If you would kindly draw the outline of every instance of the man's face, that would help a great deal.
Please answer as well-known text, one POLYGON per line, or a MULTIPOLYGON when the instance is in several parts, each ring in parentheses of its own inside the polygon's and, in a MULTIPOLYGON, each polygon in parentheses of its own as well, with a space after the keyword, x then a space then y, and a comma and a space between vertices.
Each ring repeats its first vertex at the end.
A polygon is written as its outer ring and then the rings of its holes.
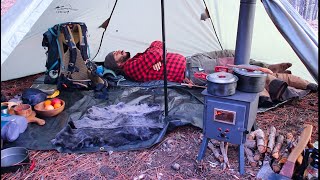
POLYGON ((121 66, 128 58, 128 54, 123 50, 118 50, 113 52, 114 58, 116 62, 118 65, 119 66, 121 66))

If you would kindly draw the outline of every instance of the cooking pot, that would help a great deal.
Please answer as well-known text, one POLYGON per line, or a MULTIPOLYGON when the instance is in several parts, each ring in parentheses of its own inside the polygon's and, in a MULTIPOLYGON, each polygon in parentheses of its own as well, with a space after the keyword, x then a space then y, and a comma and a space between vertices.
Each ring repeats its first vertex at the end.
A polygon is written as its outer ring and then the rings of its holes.
POLYGON ((207 78, 207 89, 208 93, 217 96, 229 96, 235 94, 235 92, 237 85, 238 77, 230 73, 226 72, 217 72, 215 73, 214 73, 207 75, 206 80, 207 78))
MULTIPOLYGON (((263 91, 266 82, 267 74, 261 71, 254 70, 254 71, 248 69, 242 68, 233 68, 233 71, 235 75, 239 78, 237 85, 237 90, 250 93, 257 93, 263 91)), ((256 67, 258 66, 250 65, 241 65, 244 66, 252 67, 256 67)))
MULTIPOLYGON (((1 174, 4 173, 17 171, 18 169, 24 167, 22 166, 29 165, 30 163, 29 154, 27 149, 23 147, 10 147, 12 148, 7 148, 3 150, 1 150, 1 174)), ((34 167, 34 161, 31 165, 33 164, 34 167)), ((30 165, 30 169, 32 168, 30 165)))

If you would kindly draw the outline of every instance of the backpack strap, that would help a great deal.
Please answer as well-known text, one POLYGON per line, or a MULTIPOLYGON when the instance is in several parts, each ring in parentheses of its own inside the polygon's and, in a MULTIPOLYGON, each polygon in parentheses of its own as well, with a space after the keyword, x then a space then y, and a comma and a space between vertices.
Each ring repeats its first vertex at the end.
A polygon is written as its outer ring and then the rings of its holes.
POLYGON ((84 61, 85 61, 89 60, 88 53, 87 40, 86 35, 87 37, 87 28, 85 24, 76 24, 77 27, 79 32, 79 37, 80 41, 79 39, 80 49, 81 55, 84 61))
POLYGON ((69 77, 73 72, 76 72, 80 70, 75 66, 77 55, 76 49, 76 45, 73 37, 72 32, 68 24, 67 25, 63 25, 61 26, 63 34, 64 34, 65 40, 68 46, 70 52, 70 56, 67 71, 67 75, 65 76, 69 77))
POLYGON ((80 22, 77 26, 79 33, 79 38, 80 50, 83 61, 84 60, 87 67, 90 71, 92 73, 96 75, 97 75, 96 72, 97 67, 95 63, 90 60, 88 56, 88 52, 87 37, 86 39, 87 33, 87 28, 85 24, 81 23, 80 22))
MULTIPOLYGON (((56 42, 57 46, 57 50, 59 55, 59 57, 52 67, 50 67, 48 71, 50 71, 56 64, 60 64, 61 68, 63 69, 65 68, 62 62, 62 58, 63 58, 61 50, 59 41, 58 37, 59 37, 61 32, 60 29, 60 24, 58 24, 53 27, 48 29, 48 31, 56 38, 54 38, 56 42)), ((58 67, 58 69, 59 73, 60 71, 58 67)))

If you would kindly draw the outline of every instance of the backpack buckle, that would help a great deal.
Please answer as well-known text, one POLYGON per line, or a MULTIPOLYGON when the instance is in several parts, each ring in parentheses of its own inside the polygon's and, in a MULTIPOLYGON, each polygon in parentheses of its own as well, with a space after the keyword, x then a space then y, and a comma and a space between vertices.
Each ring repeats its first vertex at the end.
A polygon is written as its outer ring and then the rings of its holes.
POLYGON ((67 79, 68 78, 71 77, 72 72, 71 71, 67 71, 66 74, 67 79))
POLYGON ((50 70, 52 71, 48 71, 50 72, 48 73, 50 77, 54 79, 58 77, 58 75, 59 75, 57 70, 50 70))

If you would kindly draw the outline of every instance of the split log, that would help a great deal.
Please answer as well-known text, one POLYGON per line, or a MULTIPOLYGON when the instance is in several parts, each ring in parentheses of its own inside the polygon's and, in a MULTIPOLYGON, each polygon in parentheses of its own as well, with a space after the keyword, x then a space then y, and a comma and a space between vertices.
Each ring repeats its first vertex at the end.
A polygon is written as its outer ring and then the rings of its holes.
POLYGON ((257 162, 255 161, 253 157, 253 153, 252 150, 246 147, 244 147, 244 150, 248 161, 250 165, 250 166, 255 167, 257 166, 257 162))
POLYGON ((279 159, 275 159, 272 163, 272 168, 274 172, 279 173, 282 167, 283 166, 279 163, 279 159))
POLYGON ((253 159, 258 162, 258 161, 263 159, 263 155, 264 154, 260 153, 257 149, 254 154, 253 159))
POLYGON ((313 149, 314 147, 314 146, 311 141, 311 137, 307 145, 308 149, 313 149))
POLYGON ((208 147, 213 153, 214 157, 218 159, 221 164, 223 161, 223 156, 219 153, 218 149, 216 149, 212 143, 208 143, 208 147))
POLYGON ((267 151, 267 146, 269 139, 268 140, 268 135, 266 135, 264 139, 264 146, 263 150, 262 147, 260 153, 266 153, 267 151))
POLYGON ((293 146, 295 140, 293 134, 290 132, 286 134, 286 142, 288 146, 288 147, 290 150, 293 146))
POLYGON ((257 146, 260 153, 264 153, 266 149, 265 140, 265 136, 264 132, 260 129, 258 129, 255 135, 256 135, 257 146))
POLYGON ((247 138, 249 140, 254 140, 256 136, 256 135, 259 131, 263 131, 261 129, 257 129, 257 130, 250 132, 247 138))
POLYGON ((284 141, 278 154, 279 154, 279 156, 276 160, 275 158, 271 166, 274 171, 274 172, 279 173, 284 163, 286 162, 289 155, 288 146, 287 141, 284 141))
POLYGON ((280 164, 284 164, 286 162, 289 155, 289 152, 287 148, 284 153, 282 155, 278 162, 280 164))
POLYGON ((276 129, 273 125, 270 129, 270 132, 268 138, 267 152, 270 153, 271 153, 275 145, 275 143, 276 129))
POLYGON ((256 148, 256 141, 254 140, 247 139, 244 145, 246 147, 252 149, 256 148))
MULTIPOLYGON (((288 143, 290 139, 291 144, 287 145, 289 146, 289 152, 291 152, 295 146, 296 146, 300 139, 300 137, 299 135, 297 139, 295 139, 292 134, 292 133, 290 134, 289 132, 287 135, 287 141, 288 143), (290 136, 292 135, 292 137, 290 136)), ((299 155, 296 161, 297 164, 300 165, 302 164, 303 158, 302 154, 299 154, 299 155)))
POLYGON ((280 157, 280 153, 279 152, 283 143, 284 139, 284 136, 282 135, 278 135, 277 138, 275 146, 272 152, 272 157, 275 157, 273 158, 278 159, 280 157))
POLYGON ((294 140, 292 144, 293 147, 295 147, 298 143, 300 139, 300 136, 299 136, 295 139, 294 140))
POLYGON ((286 143, 290 143, 294 141, 294 138, 292 133, 290 132, 289 131, 286 135, 286 143))

